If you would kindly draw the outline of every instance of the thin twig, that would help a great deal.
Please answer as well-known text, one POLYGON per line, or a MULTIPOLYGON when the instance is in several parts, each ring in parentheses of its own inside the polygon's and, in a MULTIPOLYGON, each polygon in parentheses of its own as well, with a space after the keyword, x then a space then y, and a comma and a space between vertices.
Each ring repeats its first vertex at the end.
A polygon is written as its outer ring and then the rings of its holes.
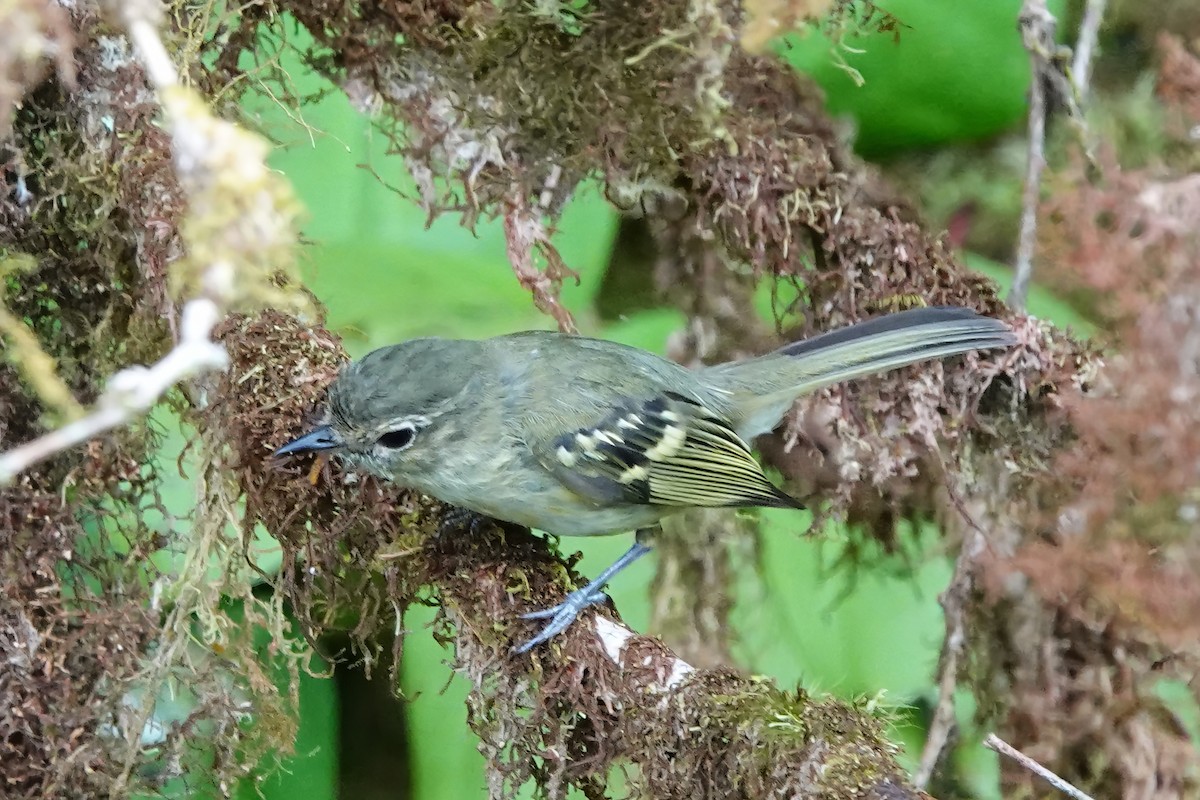
POLYGON ((1045 166, 1045 129, 1047 109, 1046 93, 1048 76, 1054 71, 1050 64, 1055 45, 1054 34, 1057 22, 1046 6, 1045 0, 1025 0, 1019 19, 1023 42, 1030 56, 1031 78, 1029 97, 1028 152, 1014 282, 1008 298, 1009 304, 1017 310, 1024 310, 1032 276, 1041 176, 1045 166))
MULTIPOLYGON (((149 410, 169 389, 182 380, 210 370, 222 369, 229 363, 224 349, 210 340, 211 333, 224 314, 221 308, 210 296, 189 300, 182 310, 179 342, 161 360, 151 367, 135 366, 121 370, 112 377, 92 412, 44 435, 0 455, 0 486, 5 484, 22 471, 51 456, 128 422, 149 410)), ((169 118, 171 114, 171 100, 179 86, 178 74, 159 36, 155 21, 147 16, 155 6, 139 3, 125 3, 115 6, 134 43, 147 77, 157 91, 169 118)), ((207 271, 212 286, 220 287, 220 278, 233 270, 228 264, 213 263, 207 271)), ((177 162, 185 156, 196 162, 194 153, 182 153, 178 135, 173 137, 177 162)), ((209 292, 220 299, 221 292, 209 292)))
POLYGON ((941 759, 955 724, 954 696, 959 665, 966 642, 966 608, 974 583, 977 560, 986 547, 986 539, 978 527, 971 523, 959 553, 951 581, 941 598, 945 623, 945 636, 939 661, 938 699, 924 749, 913 780, 916 787, 925 790, 941 759))
POLYGON ((210 334, 221 317, 218 306, 206 297, 187 302, 183 308, 180 341, 168 354, 151 367, 135 366, 121 370, 111 378, 94 411, 40 437, 0 454, 0 486, 4 484, 29 467, 53 455, 130 421, 137 415, 143 414, 176 383, 206 371, 226 368, 228 360, 224 349, 210 340, 210 334))
POLYGON ((122 3, 119 7, 130 37, 134 44, 147 77, 157 90, 161 91, 179 84, 178 73, 160 37, 156 26, 153 21, 139 13, 145 10, 140 3, 122 3))
POLYGON ((1106 10, 1107 0, 1087 0, 1077 39, 1071 71, 1073 88, 1079 103, 1085 102, 1089 90, 1093 57, 1098 40, 1098 33, 1106 10))
POLYGON ((1075 800, 1094 800, 1091 796, 1080 790, 1039 763, 1007 743, 991 732, 984 740, 984 745, 990 749, 1015 761, 1028 771, 1037 775, 1059 791, 1075 800))

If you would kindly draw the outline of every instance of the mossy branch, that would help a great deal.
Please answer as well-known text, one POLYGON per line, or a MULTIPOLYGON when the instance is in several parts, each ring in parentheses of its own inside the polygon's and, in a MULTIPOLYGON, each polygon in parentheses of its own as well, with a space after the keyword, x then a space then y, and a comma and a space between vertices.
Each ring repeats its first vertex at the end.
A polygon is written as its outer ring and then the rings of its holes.
POLYGON ((585 786, 589 779, 603 780, 611 766, 632 762, 639 769, 633 781, 642 795, 659 798, 918 798, 895 759, 897 748, 885 737, 883 721, 865 708, 831 698, 781 690, 772 680, 747 676, 728 669, 695 670, 657 639, 634 634, 605 609, 592 612, 563 636, 528 657, 510 655, 511 645, 529 635, 528 624, 517 619, 520 613, 562 598, 569 564, 545 553, 544 545, 522 532, 458 538, 432 558, 451 562, 437 566, 437 593, 454 626, 458 667, 474 684, 472 723, 508 789, 537 774, 536 759, 546 757, 552 774, 537 778, 543 788, 558 779, 585 786), (510 558, 513 546, 537 554, 536 561, 510 558), (535 587, 525 599, 511 587, 527 583, 535 587), (566 744, 553 753, 555 740, 566 744))
POLYGON ((473 683, 469 718, 487 758, 493 797, 509 797, 529 779, 555 797, 554 788, 605 781, 610 766, 635 763, 638 786, 650 797, 914 798, 880 719, 864 706, 777 688, 774 682, 721 669, 696 670, 656 639, 633 634, 607 609, 592 610, 560 637, 527 655, 513 655, 512 646, 528 638, 531 626, 519 614, 555 603, 580 579, 567 559, 526 530, 486 525, 472 531, 443 529, 444 506, 369 479, 348 483, 337 465, 327 465, 314 485, 307 462, 264 468, 270 452, 301 429, 346 356, 334 336, 279 314, 233 318, 220 335, 232 358, 204 422, 210 432, 238 445, 229 462, 247 505, 246 532, 261 524, 283 542, 285 570, 277 584, 313 637, 349 626, 364 647, 381 631, 402 630, 403 610, 416 602, 434 602, 441 610, 437 638, 455 644, 456 668, 473 683))
MULTIPOLYGON (((191 257, 173 265, 172 279, 187 299, 182 311, 180 334, 176 346, 152 367, 132 366, 115 374, 91 414, 76 418, 69 424, 0 455, 0 486, 40 461, 144 414, 169 390, 183 380, 226 366, 225 352, 209 338, 227 308, 272 306, 307 310, 307 298, 299 292, 289 267, 293 264, 298 206, 287 183, 266 167, 267 141, 215 116, 199 94, 183 85, 157 28, 162 11, 154 3, 114 3, 111 10, 129 32, 146 77, 157 94, 169 130, 177 180, 190 201, 189 214, 182 220, 181 233, 191 257)), ((2 327, 20 343, 26 371, 49 401, 77 413, 47 361, 36 357, 41 348, 10 319, 2 327)))

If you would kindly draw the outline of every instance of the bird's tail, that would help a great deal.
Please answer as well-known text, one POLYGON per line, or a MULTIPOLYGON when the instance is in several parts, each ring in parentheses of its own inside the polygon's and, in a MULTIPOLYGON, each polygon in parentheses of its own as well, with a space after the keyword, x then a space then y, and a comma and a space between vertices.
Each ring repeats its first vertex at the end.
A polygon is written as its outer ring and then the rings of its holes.
POLYGON ((975 350, 1008 347, 1017 342, 1012 329, 1003 322, 961 307, 930 307, 899 312, 849 326, 791 344, 758 358, 708 368, 705 372, 715 386, 733 394, 737 427, 742 435, 748 437, 772 430, 797 397, 831 384, 912 364, 975 350))

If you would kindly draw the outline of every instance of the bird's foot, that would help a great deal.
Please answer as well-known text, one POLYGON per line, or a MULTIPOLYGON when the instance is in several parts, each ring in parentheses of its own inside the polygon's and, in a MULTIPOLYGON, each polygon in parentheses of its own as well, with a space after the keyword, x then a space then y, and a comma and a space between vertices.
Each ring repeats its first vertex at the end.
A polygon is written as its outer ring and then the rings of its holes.
POLYGON ((548 619, 549 621, 534 638, 513 649, 516 654, 524 653, 545 642, 567 629, 582 611, 589 606, 605 602, 608 598, 600 586, 589 585, 569 593, 563 602, 550 608, 520 615, 522 619, 548 619))
POLYGON ((468 509, 455 506, 444 512, 438 526, 437 535, 441 537, 454 532, 466 530, 473 536, 479 536, 484 529, 490 525, 498 526, 502 531, 509 532, 522 528, 514 523, 508 523, 468 509))

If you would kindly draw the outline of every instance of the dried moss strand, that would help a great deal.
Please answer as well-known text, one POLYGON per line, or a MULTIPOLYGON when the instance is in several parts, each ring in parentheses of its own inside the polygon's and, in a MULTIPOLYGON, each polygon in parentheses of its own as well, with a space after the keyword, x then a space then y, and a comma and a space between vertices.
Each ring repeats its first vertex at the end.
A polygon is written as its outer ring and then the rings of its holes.
MULTIPOLYGON (((34 334, 4 306, 0 304, 0 334, 7 338, 8 344, 12 349, 7 356, 44 403, 68 420, 75 420, 85 413, 68 386, 57 373, 54 359, 42 348, 34 334)), ((0 467, 0 477, 4 474, 0 467)))

